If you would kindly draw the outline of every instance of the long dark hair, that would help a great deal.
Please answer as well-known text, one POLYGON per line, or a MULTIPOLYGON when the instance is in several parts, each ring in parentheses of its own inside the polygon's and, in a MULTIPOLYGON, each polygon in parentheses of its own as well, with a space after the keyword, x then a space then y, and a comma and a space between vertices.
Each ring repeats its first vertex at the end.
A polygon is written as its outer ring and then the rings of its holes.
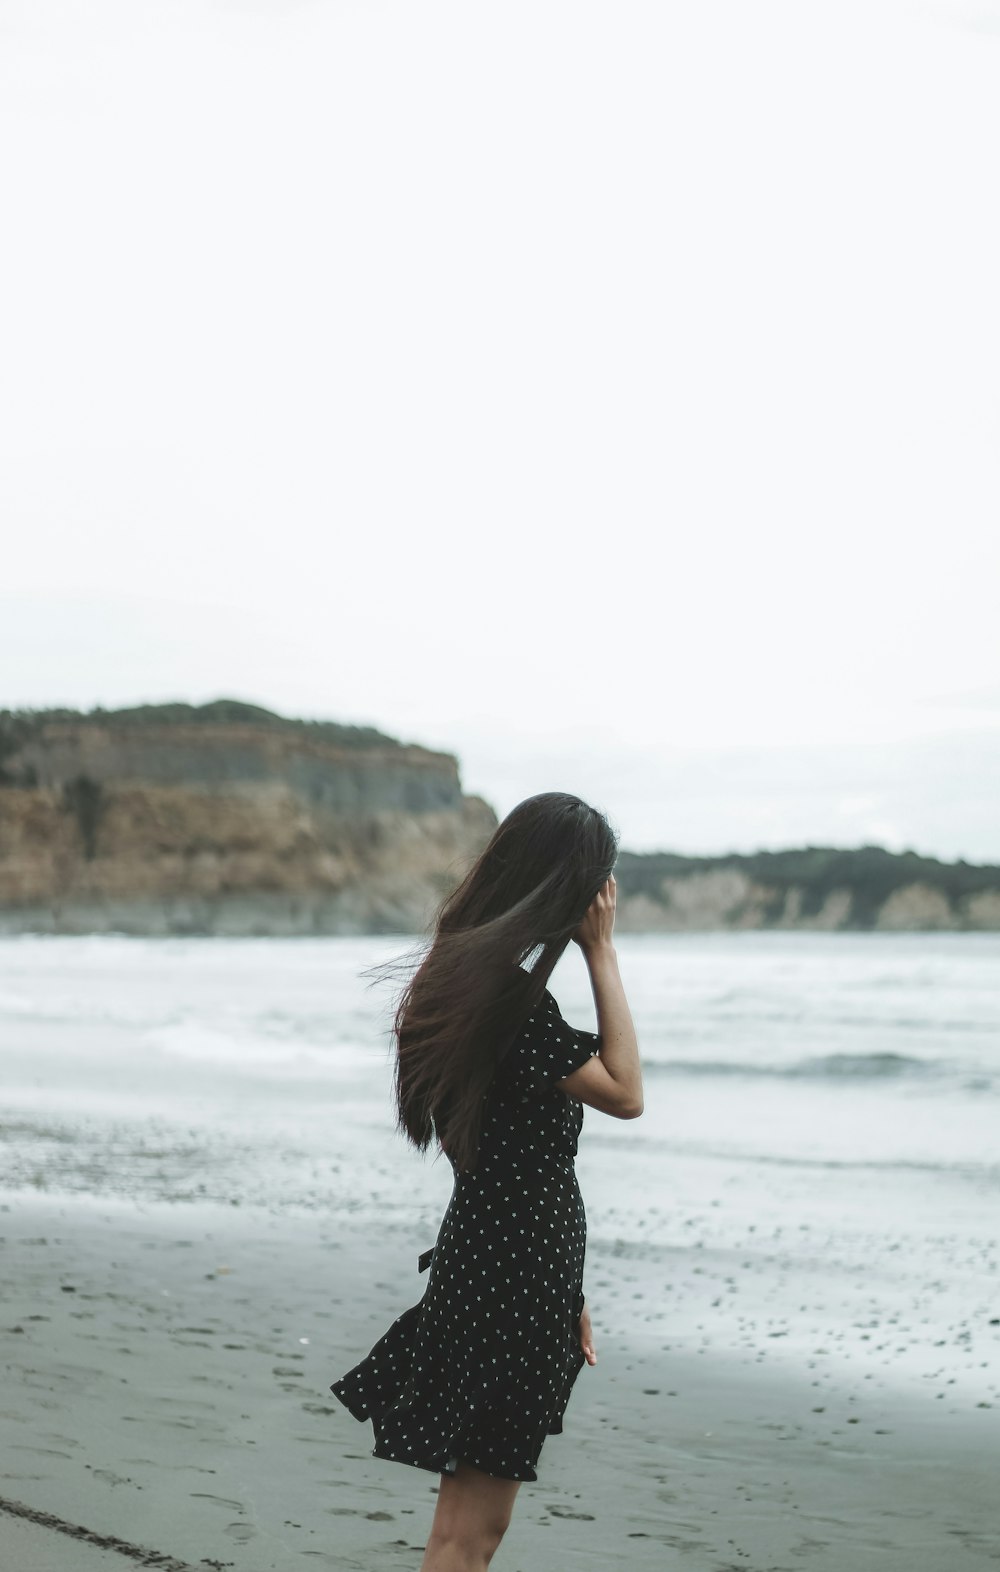
POLYGON ((488 845, 437 914, 429 949, 399 997, 394 1017, 396 1127, 415 1147, 425 1151, 435 1135, 456 1169, 470 1172, 476 1163, 485 1094, 520 1025, 541 1000, 546 983, 594 897, 614 869, 619 839, 603 814, 573 795, 548 791, 523 800, 498 826, 488 845))

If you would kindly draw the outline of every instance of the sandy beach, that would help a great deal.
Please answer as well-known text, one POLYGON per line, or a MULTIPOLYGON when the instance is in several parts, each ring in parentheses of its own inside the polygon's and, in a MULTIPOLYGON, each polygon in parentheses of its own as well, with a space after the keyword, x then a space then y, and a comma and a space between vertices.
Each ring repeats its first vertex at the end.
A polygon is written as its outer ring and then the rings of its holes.
MULTIPOLYGON (((370 1433, 326 1393, 328 1381, 376 1338, 409 1290, 419 1299, 416 1255, 423 1238, 237 1208, 107 1205, 9 1194, 2 1208, 4 1402, 0 1426, 3 1565, 13 1572, 80 1572, 125 1564, 279 1572, 301 1565, 362 1571, 418 1567, 437 1483, 433 1476, 370 1458, 370 1433), (18 1514, 51 1513, 57 1527, 18 1514), (130 1549, 100 1549, 101 1535, 130 1549)), ((494 1564, 510 1571, 606 1567, 622 1555, 633 1568, 694 1572, 877 1569, 887 1572, 984 1572, 1000 1562, 995 1486, 1000 1448, 1000 1410, 924 1383, 923 1391, 876 1382, 861 1355, 828 1372, 771 1361, 772 1329, 760 1325, 752 1348, 721 1350, 704 1333, 706 1296, 732 1263, 692 1239, 688 1260, 674 1262, 673 1335, 664 1348, 657 1262, 596 1249, 589 1261, 599 1365, 582 1371, 562 1435, 545 1442, 537 1484, 521 1486, 513 1525, 494 1564)), ((994 1348, 998 1328, 976 1329, 994 1348)))
MULTIPOLYGON (((621 943, 646 1059, 646 1114, 632 1125, 587 1113, 576 1164, 588 1217, 586 1280, 599 1364, 581 1369, 561 1434, 546 1439, 536 1483, 522 1485, 497 1572, 604 1569, 620 1560, 640 1572, 988 1572, 1000 1563, 1000 1233, 996 1221, 996 940, 919 937, 873 943, 790 937, 621 943)), ((110 1572, 133 1564, 174 1572, 288 1572, 295 1568, 416 1572, 432 1516, 437 1476, 371 1458, 372 1435, 328 1391, 427 1286, 416 1259, 433 1242, 452 1187, 448 1166, 420 1159, 393 1134, 378 1010, 357 976, 390 942, 180 943, 85 939, 7 942, 0 995, 0 1328, 5 1378, 0 1414, 0 1564, 6 1572, 110 1572)), ((567 966, 556 990, 568 1018, 588 1026, 586 979, 567 966)))

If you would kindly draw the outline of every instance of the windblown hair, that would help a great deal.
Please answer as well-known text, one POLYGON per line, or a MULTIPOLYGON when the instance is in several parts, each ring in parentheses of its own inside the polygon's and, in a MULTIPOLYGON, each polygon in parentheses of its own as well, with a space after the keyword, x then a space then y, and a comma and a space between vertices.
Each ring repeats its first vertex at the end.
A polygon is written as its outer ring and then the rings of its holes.
POLYGON ((550 791, 525 799, 503 821, 460 885, 441 905, 426 954, 398 999, 394 1020, 396 1128, 421 1151, 436 1137, 455 1168, 473 1171, 479 1143, 485 1097, 493 1077, 525 1019, 540 1002, 549 977, 593 899, 615 868, 618 839, 604 815, 574 796, 550 791))

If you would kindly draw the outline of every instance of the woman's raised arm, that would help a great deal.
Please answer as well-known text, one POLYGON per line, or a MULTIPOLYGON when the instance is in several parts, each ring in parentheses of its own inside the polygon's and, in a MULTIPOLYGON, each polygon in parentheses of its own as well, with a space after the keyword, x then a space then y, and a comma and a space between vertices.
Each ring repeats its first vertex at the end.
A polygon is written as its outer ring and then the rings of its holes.
POLYGON ((613 937, 616 896, 616 883, 612 875, 595 897, 573 938, 581 946, 590 974, 600 1037, 599 1054, 555 1084, 586 1104, 613 1117, 628 1119, 639 1117, 643 1111, 643 1088, 637 1037, 622 982, 613 937))

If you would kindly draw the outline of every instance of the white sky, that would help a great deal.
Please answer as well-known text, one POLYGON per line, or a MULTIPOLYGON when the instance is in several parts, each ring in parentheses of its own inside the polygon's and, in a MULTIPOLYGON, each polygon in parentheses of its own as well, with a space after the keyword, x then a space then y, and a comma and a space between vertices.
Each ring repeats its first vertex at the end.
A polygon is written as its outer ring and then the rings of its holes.
POLYGON ((530 791, 574 790, 609 809, 627 845, 707 852, 807 843, 887 845, 1000 862, 1000 203, 1000 0, 589 3, 290 0, 7 0, 0 15, 0 707, 242 698, 290 714, 359 721, 460 754, 465 784, 505 812, 530 791))

